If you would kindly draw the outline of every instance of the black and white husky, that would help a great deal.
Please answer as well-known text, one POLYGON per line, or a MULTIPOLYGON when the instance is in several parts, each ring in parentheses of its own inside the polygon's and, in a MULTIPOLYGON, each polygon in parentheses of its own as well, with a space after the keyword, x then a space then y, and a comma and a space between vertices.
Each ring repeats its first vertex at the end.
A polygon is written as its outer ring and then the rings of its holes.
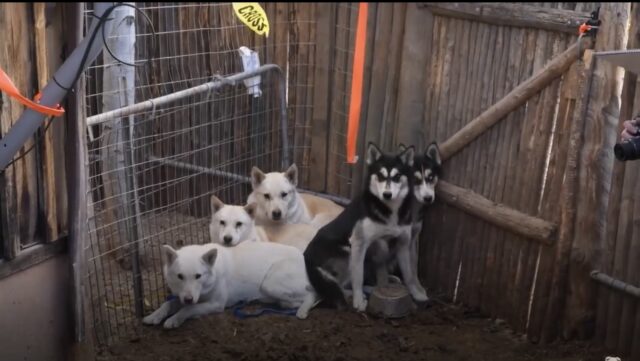
MULTIPOLYGON (((417 276, 418 272, 419 244, 426 208, 435 202, 435 188, 442 173, 442 162, 439 148, 436 142, 432 142, 423 153, 415 153, 411 174, 412 178, 411 194, 414 198, 412 205, 411 239, 410 248, 412 272, 417 276)), ((394 269, 394 275, 401 276, 397 261, 397 239, 387 241, 388 248, 384 248, 380 253, 380 243, 374 243, 369 250, 365 264, 376 267, 376 279, 377 285, 383 285, 394 278, 389 278, 388 268, 384 268, 384 264, 391 265, 390 269, 394 269)), ((400 143, 399 151, 404 152, 409 147, 400 143)))
MULTIPOLYGON (((424 214, 426 207, 435 201, 435 188, 442 172, 442 164, 440 152, 436 142, 432 142, 426 149, 424 153, 415 155, 412 170, 412 175, 413 179, 412 186, 412 193, 414 197, 412 212, 411 262, 413 268, 417 274, 419 252, 418 251, 419 239, 423 225, 424 214)), ((400 152, 407 149, 406 145, 400 144, 400 152)))
POLYGON ((350 281, 353 292, 353 307, 360 311, 365 311, 367 303, 364 296, 363 289, 365 256, 376 264, 377 271, 387 272, 387 264, 377 260, 387 260, 390 242, 395 242, 392 248, 396 249, 396 256, 405 283, 414 299, 420 302, 428 300, 426 293, 419 281, 412 265, 410 248, 411 242, 412 214, 414 198, 412 194, 414 151, 414 147, 409 147, 397 154, 390 154, 383 152, 373 143, 369 143, 366 156, 367 168, 367 183, 362 193, 350 203, 337 218, 320 229, 304 253, 306 268, 310 281, 320 298, 341 308, 346 302, 343 290, 350 281), (370 245, 375 245, 367 255, 370 245))

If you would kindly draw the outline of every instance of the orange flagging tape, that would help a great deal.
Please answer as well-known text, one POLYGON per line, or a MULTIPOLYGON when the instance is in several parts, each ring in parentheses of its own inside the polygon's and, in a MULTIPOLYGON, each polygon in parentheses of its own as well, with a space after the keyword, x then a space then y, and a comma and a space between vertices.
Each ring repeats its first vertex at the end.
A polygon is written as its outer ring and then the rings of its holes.
POLYGON ((364 68, 366 38, 367 30, 368 3, 359 3, 358 20, 357 25, 353 66, 351 94, 348 123, 347 142, 347 163, 356 163, 356 148, 362 99, 363 72, 364 68))
POLYGON ((7 74, 0 68, 0 91, 7 93, 9 96, 14 98, 27 107, 45 115, 57 117, 62 115, 66 111, 61 107, 59 106, 55 108, 44 106, 38 103, 41 94, 36 95, 36 102, 33 101, 21 95, 19 91, 14 84, 7 74))

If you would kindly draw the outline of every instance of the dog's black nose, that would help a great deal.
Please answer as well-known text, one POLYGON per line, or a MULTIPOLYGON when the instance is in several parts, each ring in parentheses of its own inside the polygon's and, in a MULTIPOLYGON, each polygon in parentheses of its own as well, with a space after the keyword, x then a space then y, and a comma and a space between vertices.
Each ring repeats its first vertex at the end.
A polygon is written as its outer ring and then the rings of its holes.
POLYGON ((276 211, 272 211, 272 216, 274 220, 278 220, 281 219, 282 215, 282 212, 279 210, 274 210, 276 211))
POLYGON ((434 197, 432 196, 427 196, 424 198, 424 202, 427 203, 433 203, 434 199, 434 197))
POLYGON ((193 298, 191 297, 184 297, 184 300, 183 300, 185 304, 192 304, 193 302, 193 298))
POLYGON ((388 200, 391 199, 392 195, 392 193, 390 192, 383 192, 383 195, 384 199, 388 200))
POLYGON ((231 238, 233 237, 226 235, 228 236, 224 236, 223 239, 224 243, 228 245, 229 243, 230 245, 233 239, 231 238))

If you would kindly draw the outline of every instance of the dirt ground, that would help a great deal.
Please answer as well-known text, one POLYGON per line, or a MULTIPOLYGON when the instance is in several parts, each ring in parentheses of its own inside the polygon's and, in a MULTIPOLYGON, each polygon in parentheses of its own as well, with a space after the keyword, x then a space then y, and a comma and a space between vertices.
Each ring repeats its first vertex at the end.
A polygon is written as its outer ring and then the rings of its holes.
POLYGON ((394 320, 377 319, 352 312, 321 308, 314 309, 307 320, 298 320, 294 316, 268 315, 240 320, 229 311, 193 320, 188 320, 177 330, 165 330, 161 327, 143 326, 139 337, 121 341, 99 351, 97 361, 134 361, 249 360, 333 360, 337 361, 368 360, 470 360, 512 361, 517 360, 564 361, 601 361, 605 359, 605 353, 587 344, 575 342, 549 345, 534 345, 516 336, 506 326, 459 307, 441 304, 436 304, 404 319, 394 320))
MULTIPOLYGON (((135 316, 131 272, 120 268, 112 258, 102 253, 92 261, 91 293, 94 329, 102 342, 110 342, 110 346, 99 349, 96 357, 98 361, 128 361, 279 360, 304 361, 319 360, 340 361, 369 360, 480 360, 503 361, 527 360, 554 361, 604 361, 605 353, 585 343, 574 342, 551 345, 534 345, 513 334, 506 326, 459 307, 436 302, 430 307, 400 320, 382 320, 352 312, 321 308, 313 309, 307 320, 298 320, 294 316, 268 315, 240 320, 229 310, 224 313, 187 321, 177 330, 165 330, 161 327, 143 326, 135 316), (138 336, 111 341, 113 335, 134 335, 138 336)), ((202 243, 206 237, 206 219, 197 219, 171 213, 143 221, 143 233, 155 235, 150 241, 143 272, 145 315, 162 302, 167 293, 161 273, 158 246, 162 244, 174 244, 175 240, 182 239, 189 243, 202 243)), ((104 250, 102 244, 95 244, 95 250, 104 250)), ((103 242, 102 237, 94 237, 96 242, 103 242)))

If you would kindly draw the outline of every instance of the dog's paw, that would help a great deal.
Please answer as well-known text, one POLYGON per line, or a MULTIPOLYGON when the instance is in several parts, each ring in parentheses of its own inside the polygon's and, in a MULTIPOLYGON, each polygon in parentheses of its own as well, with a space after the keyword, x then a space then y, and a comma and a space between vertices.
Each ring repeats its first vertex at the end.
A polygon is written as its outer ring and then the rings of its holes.
POLYGON ((308 317, 308 313, 309 311, 305 309, 299 308, 296 313, 296 317, 299 319, 305 319, 308 317))
POLYGON ((156 311, 149 315, 143 318, 143 324, 150 325, 159 325, 165 317, 167 315, 165 315, 161 312, 156 311))
POLYGON ((173 329, 178 327, 185 321, 175 315, 166 320, 164 324, 164 328, 167 329, 173 329))
POLYGON ((410 292, 412 296, 416 302, 427 302, 429 299, 425 290, 422 286, 418 285, 417 286, 411 287, 410 292))
POLYGON ((364 296, 364 295, 359 296, 361 297, 356 297, 354 294, 353 302, 353 306, 356 310, 360 312, 364 312, 366 309, 367 305, 367 301, 364 296))

